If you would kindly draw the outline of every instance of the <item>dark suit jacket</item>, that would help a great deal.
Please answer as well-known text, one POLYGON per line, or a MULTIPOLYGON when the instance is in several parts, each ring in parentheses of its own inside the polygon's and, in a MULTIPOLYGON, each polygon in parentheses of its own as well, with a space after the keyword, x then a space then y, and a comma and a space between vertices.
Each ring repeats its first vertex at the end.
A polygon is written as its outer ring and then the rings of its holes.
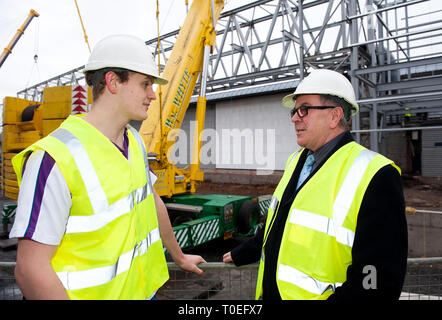
MULTIPOLYGON (((347 281, 330 296, 329 300, 338 301, 356 299, 375 299, 392 300, 397 299, 400 295, 405 276, 408 250, 408 240, 404 198, 401 178, 399 173, 391 164, 379 170, 371 181, 364 196, 358 216, 354 242, 352 250, 352 263, 347 270, 347 281)), ((263 281, 263 299, 281 299, 276 283, 276 269, 278 256, 284 228, 290 207, 297 193, 296 186, 302 167, 307 156, 307 150, 304 150, 289 183, 284 191, 273 226, 268 235, 264 252, 266 258, 263 281)), ((262 248, 264 233, 264 228, 252 238, 232 250, 232 258, 236 266, 252 263, 259 260, 262 248)), ((310 175, 313 175, 334 152, 349 142, 354 141, 351 134, 346 132, 335 147, 310 175)))

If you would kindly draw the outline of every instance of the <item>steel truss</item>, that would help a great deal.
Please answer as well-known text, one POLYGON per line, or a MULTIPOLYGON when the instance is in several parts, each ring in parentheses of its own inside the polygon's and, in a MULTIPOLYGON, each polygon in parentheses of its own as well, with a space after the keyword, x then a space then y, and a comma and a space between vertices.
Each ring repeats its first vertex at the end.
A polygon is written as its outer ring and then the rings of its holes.
MULTIPOLYGON (((218 33, 216 45, 210 58, 207 87, 207 93, 243 87, 277 83, 289 80, 300 80, 313 68, 326 68, 339 71, 347 75, 355 88, 361 111, 352 121, 352 127, 359 142, 361 129, 379 129, 388 124, 388 117, 400 113, 425 114, 425 118, 441 118, 442 100, 442 31, 442 19, 435 19, 421 8, 428 8, 429 0, 303 0, 258 0, 229 11, 223 12, 217 26, 218 33)), ((43 88, 47 86, 72 84, 83 81, 82 66, 21 91, 17 95, 28 99, 41 100, 43 88)), ((162 62, 168 59, 179 30, 160 36, 159 51, 157 38, 147 41, 158 60, 158 51, 162 62)), ((370 131, 370 148, 377 150, 377 130, 370 131)))

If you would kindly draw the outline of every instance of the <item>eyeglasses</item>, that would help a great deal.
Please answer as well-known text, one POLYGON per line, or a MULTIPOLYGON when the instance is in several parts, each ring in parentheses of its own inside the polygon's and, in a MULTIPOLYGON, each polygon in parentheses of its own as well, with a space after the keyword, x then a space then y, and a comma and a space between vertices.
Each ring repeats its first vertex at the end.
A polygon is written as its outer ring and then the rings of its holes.
POLYGON ((296 112, 296 114, 300 117, 298 118, 302 118, 308 115, 308 110, 311 109, 326 109, 335 108, 338 106, 315 106, 303 105, 299 107, 291 109, 290 114, 292 119, 296 112))

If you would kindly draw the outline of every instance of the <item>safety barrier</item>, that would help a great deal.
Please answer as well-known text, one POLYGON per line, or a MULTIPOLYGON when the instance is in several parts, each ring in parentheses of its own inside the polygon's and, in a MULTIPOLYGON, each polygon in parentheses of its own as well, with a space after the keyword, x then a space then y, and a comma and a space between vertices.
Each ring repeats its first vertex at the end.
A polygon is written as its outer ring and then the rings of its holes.
MULTIPOLYGON (((189 274, 182 271, 173 263, 168 263, 170 279, 157 293, 157 300, 187 300, 202 299, 225 300, 250 300, 254 298, 258 265, 254 264, 238 267, 232 264, 218 263, 211 262, 200 265, 206 271, 203 277, 193 274, 189 274)), ((442 257, 434 258, 409 258, 407 264, 407 273, 400 300, 442 300, 442 257)), ((0 262, 0 300, 22 300, 22 295, 15 281, 13 270, 16 262, 0 262)))
POLYGON ((19 300, 23 297, 21 292, 16 283, 14 275, 15 262, 0 262, 0 300, 19 300))
POLYGON ((177 300, 200 299, 243 300, 249 300, 254 298, 257 276, 258 264, 254 264, 237 267, 232 264, 211 262, 200 265, 205 272, 204 276, 201 277, 197 275, 184 272, 174 263, 168 263, 170 279, 158 292, 156 297, 160 300, 179 299, 177 300))
POLYGON ((400 300, 442 300, 442 257, 435 257, 433 258, 409 258, 407 261, 407 273, 401 295, 400 300))

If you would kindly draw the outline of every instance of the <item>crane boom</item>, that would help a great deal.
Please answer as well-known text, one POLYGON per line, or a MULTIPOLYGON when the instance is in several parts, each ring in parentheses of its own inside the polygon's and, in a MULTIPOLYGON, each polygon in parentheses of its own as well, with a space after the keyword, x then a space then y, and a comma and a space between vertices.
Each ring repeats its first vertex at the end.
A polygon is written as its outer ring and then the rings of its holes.
POLYGON ((88 37, 86 33, 86 30, 84 26, 82 18, 80 12, 78 4, 76 0, 74 0, 77 10, 81 25, 83 30, 85 41, 88 47, 89 51, 89 53, 91 53, 91 49, 88 41, 88 37))
MULTIPOLYGON (((169 134, 174 129, 180 128, 198 78, 204 68, 204 55, 208 60, 208 51, 214 44, 216 35, 214 23, 218 21, 221 12, 224 7, 224 0, 209 1, 205 0, 194 0, 178 36, 171 54, 165 66, 163 76, 169 80, 169 84, 159 87, 157 94, 157 99, 153 101, 148 111, 148 117, 142 124, 139 131, 144 140, 148 152, 155 155, 155 161, 151 165, 152 169, 156 172, 159 178, 156 184, 156 190, 160 196, 171 196, 175 194, 189 192, 193 193, 198 183, 202 182, 203 174, 199 169, 199 159, 194 156, 190 171, 180 170, 168 161, 167 152, 174 142, 167 139, 169 134)), ((205 96, 202 92, 197 105, 197 129, 195 133, 194 152, 198 152, 201 146, 197 139, 204 126, 205 102, 205 96)))
POLYGON ((22 25, 17 31, 13 38, 11 40, 7 47, 5 47, 0 57, 0 67, 2 66, 6 59, 12 51, 12 50, 34 17, 38 17, 39 15, 35 10, 31 9, 29 14, 25 21, 22 25))

